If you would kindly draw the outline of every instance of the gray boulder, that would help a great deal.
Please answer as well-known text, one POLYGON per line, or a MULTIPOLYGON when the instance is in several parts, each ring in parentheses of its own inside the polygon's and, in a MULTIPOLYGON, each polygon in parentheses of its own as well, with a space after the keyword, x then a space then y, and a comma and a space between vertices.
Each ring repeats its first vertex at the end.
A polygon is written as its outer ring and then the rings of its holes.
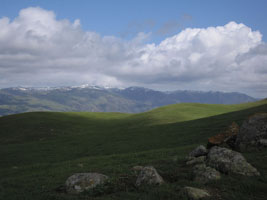
POLYGON ((195 157, 204 156, 208 154, 208 151, 205 146, 201 145, 199 146, 192 151, 189 155, 189 157, 195 157))
POLYGON ((225 148, 215 146, 211 148, 209 153, 207 157, 207 165, 214 168, 219 171, 226 174, 230 173, 234 173, 243 175, 248 176, 252 176, 259 175, 259 173, 256 168, 255 168, 249 164, 243 156, 239 153, 235 151, 225 148))
POLYGON ((97 173, 76 173, 68 178, 66 181, 65 186, 66 184, 66 191, 69 193, 81 193, 81 192, 89 190, 96 187, 97 186, 105 183, 106 180, 107 182, 108 177, 105 175, 97 173))
POLYGON ((187 198, 187 199, 191 200, 195 200, 204 199, 210 197, 210 194, 205 190, 197 188, 191 187, 184 187, 182 191, 182 192, 187 198))
POLYGON ((221 177, 220 172, 219 172, 213 168, 209 167, 204 164, 198 164, 200 165, 195 165, 193 169, 194 181, 205 183, 209 182, 210 181, 219 180, 221 177))
POLYGON ((157 173, 156 169, 152 166, 145 166, 147 167, 143 167, 140 171, 140 173, 137 178, 136 182, 136 186, 140 186, 144 184, 145 185, 160 185, 164 183, 164 181, 162 177, 157 173))
POLYGON ((265 143, 264 139, 265 141, 267 138, 267 113, 259 113, 250 117, 246 120, 243 123, 238 134, 237 133, 236 143, 235 145, 237 149, 241 150, 239 151, 244 151, 248 150, 249 147, 257 147, 266 146, 260 144, 265 143))
POLYGON ((267 139, 260 139, 258 142, 258 146, 267 147, 267 139))
POLYGON ((198 164, 205 163, 206 157, 207 156, 200 156, 198 157, 192 157, 188 158, 188 162, 187 160, 186 165, 194 165, 198 164))

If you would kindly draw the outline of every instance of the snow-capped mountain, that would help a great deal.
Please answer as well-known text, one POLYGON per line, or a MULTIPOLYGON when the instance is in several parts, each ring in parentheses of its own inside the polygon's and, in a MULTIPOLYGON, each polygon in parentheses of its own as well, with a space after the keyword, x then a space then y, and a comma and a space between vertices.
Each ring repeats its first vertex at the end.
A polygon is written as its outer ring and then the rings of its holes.
POLYGON ((104 112, 141 112, 165 105, 186 102, 209 103, 216 104, 234 104, 246 102, 256 101, 257 99, 241 93, 208 92, 196 91, 170 91, 166 92, 158 91, 141 87, 115 88, 85 84, 80 86, 52 87, 17 87, 0 89, 0 115, 10 114, 31 111, 81 111, 104 112))

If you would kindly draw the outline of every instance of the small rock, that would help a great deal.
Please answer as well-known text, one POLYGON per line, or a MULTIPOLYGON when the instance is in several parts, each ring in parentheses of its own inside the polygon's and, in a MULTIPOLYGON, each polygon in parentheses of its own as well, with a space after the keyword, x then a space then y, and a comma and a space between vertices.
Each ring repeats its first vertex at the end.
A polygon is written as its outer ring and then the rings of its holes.
POLYGON ((195 158, 197 157, 187 156, 185 158, 186 163, 188 161, 190 161, 195 158))
POLYGON ((204 156, 208 154, 208 150, 202 145, 199 146, 192 151, 189 155, 189 157, 195 157, 204 156))
POLYGON ((175 156, 172 158, 173 162, 177 162, 178 160, 178 156, 175 156))
POLYGON ((186 165, 194 165, 204 163, 206 159, 206 156, 201 156, 197 157, 191 157, 191 159, 189 159, 186 163, 186 165))
POLYGON ((85 166, 81 163, 77 164, 78 167, 83 168, 85 166))
POLYGON ((258 142, 258 146, 260 146, 267 147, 267 139, 260 139, 258 142))
POLYGON ((227 129, 227 130, 223 132, 209 138, 208 141, 207 147, 210 148, 213 146, 229 146, 230 148, 234 148, 235 146, 235 142, 237 135, 239 131, 239 126, 234 121, 227 129))
POLYGON ((212 147, 207 157, 207 165, 214 168, 219 171, 226 174, 230 173, 234 173, 243 175, 248 176, 252 176, 259 175, 259 173, 256 168, 252 167, 240 153, 229 149, 215 146, 213 147, 212 147))
MULTIPOLYGON (((261 142, 258 141, 267 139, 267 113, 257 113, 259 114, 255 114, 244 121, 237 136, 235 146, 241 151, 245 151, 249 149, 249 147, 261 147, 261 142)), ((265 143, 264 141, 262 142, 265 143)))
POLYGON ((206 190, 205 190, 197 188, 191 187, 184 187, 182 191, 183 194, 187 196, 186 197, 190 200, 196 200, 203 199, 211 196, 210 195, 206 190))
POLYGON ((152 166, 146 166, 141 169, 140 173, 137 178, 136 183, 137 186, 140 186, 144 184, 151 185, 160 185, 164 183, 164 181, 162 177, 157 173, 156 169, 152 166))
POLYGON ((106 180, 107 182, 108 177, 105 175, 97 173, 76 173, 68 178, 66 181, 65 186, 66 184, 66 191, 69 193, 80 193, 84 191, 89 190, 97 186, 105 183, 106 180))
POLYGON ((134 166, 134 168, 133 166, 131 170, 134 171, 140 171, 145 167, 141 166, 134 166))
POLYGON ((193 170, 194 180, 195 181, 199 182, 206 183, 210 181, 219 180, 221 177, 220 172, 219 172, 213 168, 209 167, 208 168, 205 164, 202 164, 194 166, 193 170))
POLYGON ((131 168, 131 171, 136 175, 138 175, 140 172, 144 167, 142 166, 135 166, 131 168))

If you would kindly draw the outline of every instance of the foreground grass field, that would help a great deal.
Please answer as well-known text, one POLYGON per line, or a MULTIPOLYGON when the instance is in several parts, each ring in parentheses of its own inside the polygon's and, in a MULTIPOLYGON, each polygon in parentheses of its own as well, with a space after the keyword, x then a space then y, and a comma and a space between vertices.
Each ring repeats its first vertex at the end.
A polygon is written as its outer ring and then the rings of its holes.
POLYGON ((55 113, 49 112, 29 113, 0 117, 0 199, 73 199, 180 199, 179 190, 184 186, 196 186, 208 189, 215 195, 214 199, 265 199, 267 194, 267 151, 250 152, 245 154, 249 162, 261 172, 261 177, 246 178, 239 176, 226 176, 220 181, 201 186, 190 180, 189 169, 184 166, 184 158, 197 144, 206 144, 207 138, 221 131, 234 121, 239 124, 250 115, 257 112, 267 112, 267 99, 254 103, 231 105, 179 104, 162 107, 145 113, 135 114, 109 113, 55 113), (65 182, 66 178, 76 172, 96 172, 103 173, 111 177, 114 184, 106 190, 88 194, 74 195, 68 195, 57 190, 65 182), (134 178, 131 173, 130 168, 135 165, 152 165, 156 167, 167 183, 161 187, 136 189, 133 184, 134 178))

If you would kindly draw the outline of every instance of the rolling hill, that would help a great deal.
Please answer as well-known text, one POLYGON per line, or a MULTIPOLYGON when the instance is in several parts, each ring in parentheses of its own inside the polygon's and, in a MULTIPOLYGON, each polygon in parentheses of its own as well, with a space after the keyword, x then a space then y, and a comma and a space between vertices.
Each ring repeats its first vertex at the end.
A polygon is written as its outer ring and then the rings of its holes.
POLYGON ((197 103, 222 104, 234 104, 257 101, 256 99, 241 93, 206 92, 192 91, 182 91, 164 92, 138 87, 130 87, 125 89, 111 88, 106 88, 95 86, 87 86, 75 87, 41 88, 12 88, 0 89, 0 115, 4 115, 27 112, 38 111, 57 111, 67 112, 74 111, 105 112, 118 112, 135 113, 147 111, 158 107, 166 105, 186 102, 197 103))
MULTIPOLYGON (((234 121, 239 124, 250 115, 259 112, 267 112, 267 99, 258 102, 232 105, 215 105, 192 103, 178 104, 161 107, 148 112, 134 114, 116 113, 40 112, 26 113, 0 117, 0 171, 0 199, 63 199, 174 199, 178 198, 177 191, 185 185, 198 186, 187 177, 188 170, 184 165, 184 158, 197 144, 205 144, 208 138, 224 129, 234 121), (83 172, 94 171, 106 174, 115 179, 126 174, 130 174, 130 168, 135 165, 152 165, 156 167, 168 183, 157 188, 145 188, 139 191, 127 183, 116 180, 112 191, 96 194, 68 195, 57 191, 58 187, 63 184, 67 177, 76 172, 83 172)), ((266 195, 267 179, 267 151, 245 153, 246 158, 261 172, 262 176, 249 178, 237 176, 224 177, 220 182, 208 183, 206 187, 217 192, 224 199, 264 199, 266 195)))

